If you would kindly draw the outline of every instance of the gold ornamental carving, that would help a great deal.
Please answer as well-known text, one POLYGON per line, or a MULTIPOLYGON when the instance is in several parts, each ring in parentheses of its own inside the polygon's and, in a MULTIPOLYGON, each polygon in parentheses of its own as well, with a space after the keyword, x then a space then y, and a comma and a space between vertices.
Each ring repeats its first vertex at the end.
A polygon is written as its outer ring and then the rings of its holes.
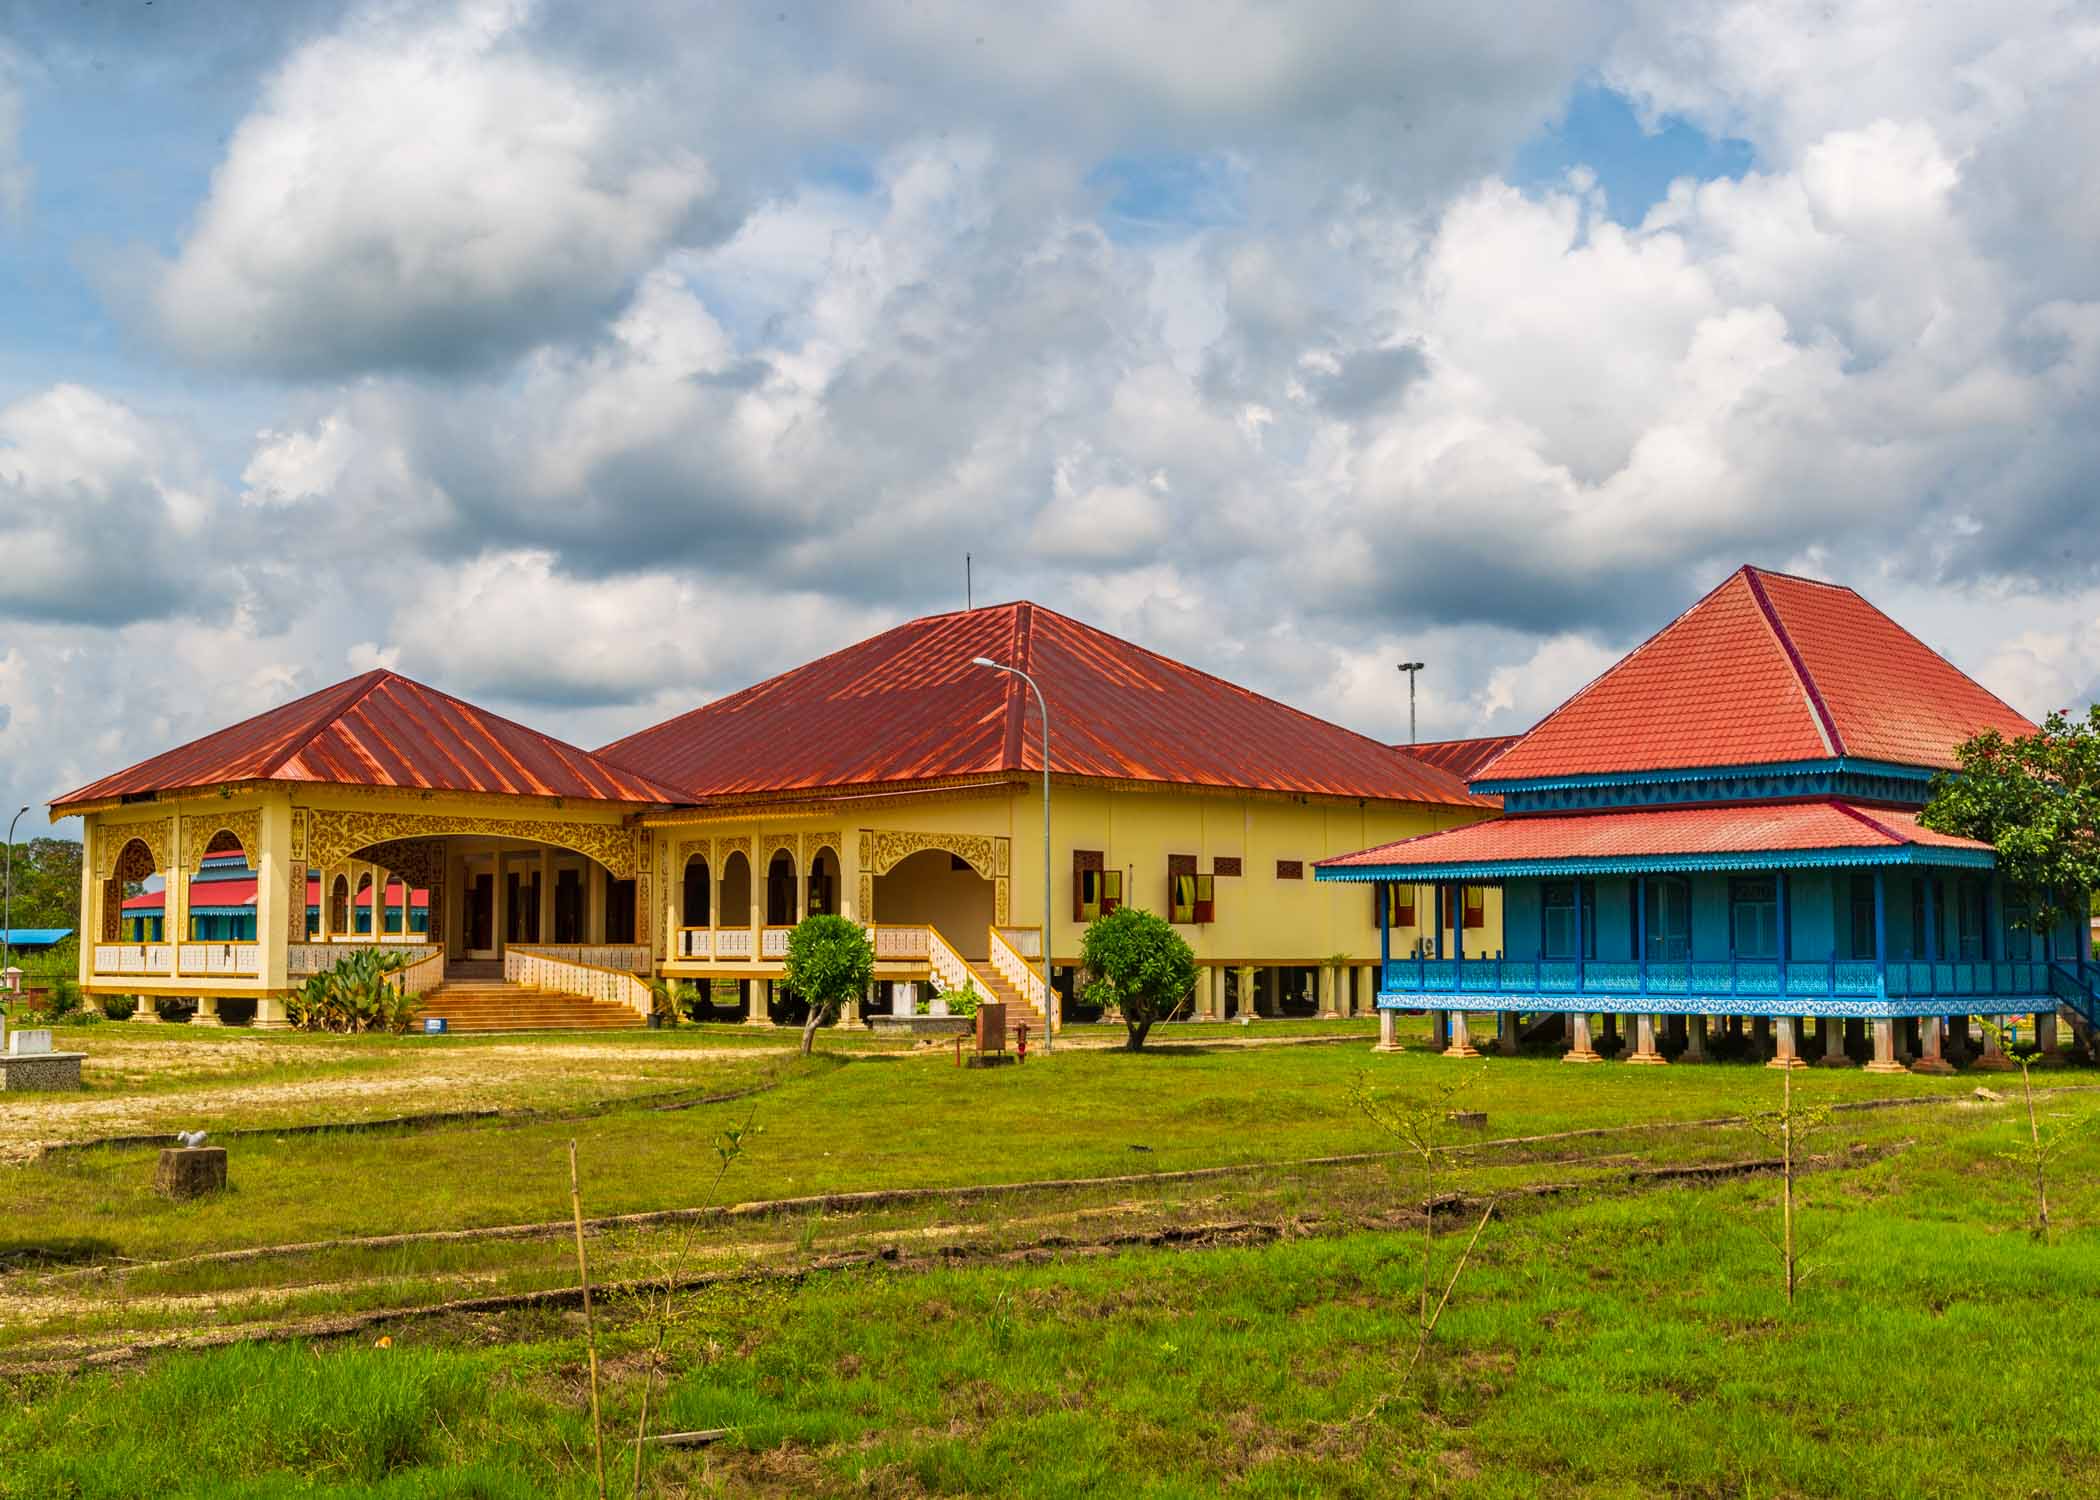
POLYGON ((841 832, 835 830, 804 834, 803 841, 806 858, 813 861, 816 853, 827 847, 831 848, 837 856, 842 858, 844 852, 841 832))
POLYGON ((864 870, 859 879, 859 890, 860 904, 856 919, 864 923, 874 923, 872 875, 864 870))
POLYGON ((191 815, 184 821, 184 870, 193 874, 199 870, 213 840, 222 832, 232 834, 251 868, 260 868, 260 809, 205 816, 191 815))
POLYGON ((703 857, 707 862, 708 868, 712 871, 714 864, 712 849, 713 841, 708 839, 683 840, 676 845, 675 868, 681 873, 695 855, 703 857))
POLYGON ((307 814, 304 809, 293 809, 291 813, 289 858, 293 865, 303 870, 307 863, 308 835, 307 814))
POLYGON ((309 862, 326 866, 372 846, 408 839, 462 835, 511 838, 567 848, 599 863, 616 879, 636 878, 636 841, 628 827, 567 821, 368 811, 316 810, 311 813, 309 862))
POLYGON ((995 925, 1002 926, 1008 925, 1010 921, 1010 883, 1008 878, 1002 877, 995 881, 995 925))
POLYGON ((362 858, 401 878, 407 887, 435 890, 443 883, 445 876, 445 852, 442 840, 437 838, 395 840, 363 850, 362 858))
POLYGON ((144 845, 153 861, 146 873, 169 871, 173 840, 172 819, 161 819, 148 822, 120 824, 98 828, 97 867, 104 880, 115 878, 117 862, 125 849, 134 838, 144 845))
POLYGON ((985 879, 997 879, 1003 864, 999 848, 1006 840, 983 835, 872 830, 862 836, 862 864, 876 875, 886 874, 905 859, 915 854, 930 851, 947 852, 963 860, 985 879))
POLYGON ((715 841, 716 848, 720 863, 725 864, 733 853, 744 853, 748 863, 751 856, 752 840, 749 836, 721 837, 715 841))

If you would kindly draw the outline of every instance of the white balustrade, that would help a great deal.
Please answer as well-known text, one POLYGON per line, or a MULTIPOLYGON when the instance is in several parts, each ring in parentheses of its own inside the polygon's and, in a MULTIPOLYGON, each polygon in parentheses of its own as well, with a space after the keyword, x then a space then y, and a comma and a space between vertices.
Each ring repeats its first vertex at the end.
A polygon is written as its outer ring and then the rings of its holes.
POLYGON ((172 976, 175 971, 175 949, 173 945, 163 944, 97 944, 94 950, 94 971, 99 974, 172 976))
POLYGON ((988 953, 991 966, 1008 985, 1047 1015, 1049 1010, 1048 988, 1038 968, 1009 941, 1007 934, 1015 929, 991 928, 988 953))
POLYGON ((646 1017, 652 1010, 652 996, 648 986, 632 973, 587 965, 551 955, 543 951, 514 946, 506 949, 503 962, 505 979, 529 987, 596 1000, 627 1005, 646 1017))
POLYGON ((411 996, 419 995, 441 983, 444 977, 445 965, 443 951, 433 947, 425 950, 422 956, 386 976, 385 983, 398 992, 411 996))
POLYGON ((931 927, 923 929, 929 938, 927 957, 935 979, 942 990, 960 989, 974 981, 974 975, 967 961, 931 927))
POLYGON ((873 930, 874 951, 877 962, 922 962, 928 958, 930 929, 920 925, 878 925, 873 930))
POLYGON ((790 926, 769 926, 761 930, 761 941, 760 956, 762 960, 784 961, 787 955, 789 938, 793 930, 790 926))
POLYGON ((183 975, 252 977, 260 973, 261 949, 257 943, 191 942, 179 945, 179 972, 183 975))
POLYGON ((748 959, 752 957, 752 934, 748 928, 723 928, 715 933, 715 957, 720 960, 739 959, 748 959))
POLYGON ((632 944, 597 945, 565 944, 515 944, 505 947, 537 956, 557 959, 596 968, 612 969, 633 973, 646 972, 649 966, 649 954, 646 945, 632 944))
POLYGON ((1031 961, 1040 959, 1042 955, 1042 934, 1038 927, 993 927, 992 931, 1020 956, 1031 961))
POLYGON ((708 928, 681 928, 678 933, 677 956, 681 959, 706 959, 713 956, 713 930, 708 928))

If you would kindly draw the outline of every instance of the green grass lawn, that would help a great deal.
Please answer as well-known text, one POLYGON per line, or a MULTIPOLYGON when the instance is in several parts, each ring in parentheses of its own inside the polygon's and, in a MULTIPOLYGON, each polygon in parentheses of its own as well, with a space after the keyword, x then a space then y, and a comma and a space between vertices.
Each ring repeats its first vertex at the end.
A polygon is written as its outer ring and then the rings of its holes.
MULTIPOLYGON (((158 1261, 247 1246, 566 1219, 568 1140, 578 1141, 590 1215, 694 1206, 706 1195, 719 1131, 749 1118, 759 1127, 721 1194, 734 1202, 879 1188, 942 1189, 906 1203, 592 1234, 597 1280, 645 1278, 691 1239, 691 1267, 732 1277, 678 1299, 658 1427, 729 1427, 713 1452, 654 1457, 648 1493, 1594 1494, 2081 1494, 2099 1483, 2094 1292, 2100 1281, 2100 1130, 2079 1134, 2054 1169, 2055 1243, 2027 1238, 2028 1188, 2006 1165, 2025 1115, 1958 1097, 2018 1080, 1797 1072, 1802 1106, 1932 1098, 1922 1107, 1841 1111, 1814 1148, 1838 1153, 1803 1181, 1813 1272, 1795 1309, 1777 1294, 1769 1178, 1639 1184, 1641 1170, 1766 1155, 1752 1131, 1699 1123, 1776 1106, 1782 1075, 1754 1065, 1569 1068, 1548 1057, 1465 1062, 1362 1045, 1243 1047, 1240 1027, 1174 1028, 1147 1054, 1075 1048, 990 1072, 829 1034, 806 1062, 783 1034, 711 1026, 620 1038, 516 1044, 267 1038, 255 1063, 273 1081, 501 1058, 544 1114, 431 1128, 236 1138, 229 1195, 177 1206, 150 1193, 151 1150, 96 1148, 0 1168, 0 1361, 120 1346, 126 1339, 282 1331, 306 1316, 362 1314, 573 1283, 573 1246, 560 1235, 275 1252, 247 1261, 158 1261), (1505 1195, 1417 1378, 1399 1380, 1413 1339, 1416 1190, 1383 1162, 1313 1169, 1290 1162, 1383 1149, 1348 1097, 1360 1077, 1381 1090, 1487 1111, 1486 1145, 1455 1158, 1464 1192, 1505 1195), (744 1101, 667 1109, 603 1086, 652 1051, 677 1075, 761 1086, 744 1101), (1104 1252, 1131 1235, 1254 1226, 1275 1243, 1104 1252), (953 1189, 1067 1177, 1136 1180, 963 1199, 953 1189), (825 1256, 866 1256, 881 1245, 899 1258, 824 1271, 825 1256), (1254 1168, 1228 1178, 1171 1176, 1221 1166, 1254 1168)), ((341 1340, 271 1340, 161 1356, 105 1373, 5 1377, 0 1394, 0 1496, 339 1493, 482 1496, 590 1493, 580 1321, 572 1309, 401 1317, 341 1340)), ((647 1334, 633 1302, 602 1307, 608 1412, 632 1429, 647 1334)), ((2100 1079, 2071 1069, 2042 1076, 2052 1125, 2100 1117, 2100 1079)), ((154 1027, 158 1047, 203 1061, 246 1038, 154 1027)), ((204 1085, 162 1086, 149 1069, 110 1097, 196 1099, 204 1085)))

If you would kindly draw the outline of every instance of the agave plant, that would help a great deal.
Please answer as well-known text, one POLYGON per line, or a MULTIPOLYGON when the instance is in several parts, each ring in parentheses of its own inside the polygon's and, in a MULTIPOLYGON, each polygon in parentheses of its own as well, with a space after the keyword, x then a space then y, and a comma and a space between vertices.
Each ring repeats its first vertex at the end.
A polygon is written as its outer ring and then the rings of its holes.
POLYGON ((380 949, 365 949, 346 955, 333 968, 310 977, 287 1005, 289 1022, 302 1029, 349 1033, 377 1030, 403 1032, 412 1024, 416 1009, 415 997, 404 994, 388 983, 388 976, 408 962, 404 954, 380 949))

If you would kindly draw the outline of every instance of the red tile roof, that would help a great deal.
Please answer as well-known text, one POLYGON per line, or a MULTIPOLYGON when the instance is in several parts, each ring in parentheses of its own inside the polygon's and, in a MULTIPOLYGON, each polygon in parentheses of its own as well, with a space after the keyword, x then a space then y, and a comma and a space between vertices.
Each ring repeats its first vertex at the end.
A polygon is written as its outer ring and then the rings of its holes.
POLYGON ((1480 773, 1483 768, 1504 750, 1523 737, 1517 734, 1502 735, 1397 745, 1393 747, 1468 782, 1480 773))
POLYGON ((1840 849, 1889 849, 1907 845, 1987 851, 1991 845, 1923 828, 1915 814, 1833 800, 1756 803, 1505 817, 1409 838, 1319 863, 1321 868, 1396 867, 1679 856, 1840 849))
POLYGON ((972 665, 982 655, 1033 673, 1050 707, 1052 769, 1058 773, 1121 780, 1488 807, 1448 771, 1025 601, 918 619, 601 748, 599 756, 700 798, 854 788, 1040 770, 1039 716, 1030 688, 1015 676, 972 665))
POLYGON ((96 781, 52 802, 54 815, 76 806, 131 795, 259 780, 558 797, 641 804, 676 801, 676 794, 632 772, 608 765, 586 752, 389 671, 380 670, 337 684, 96 781))
POLYGON ((1846 756, 1938 768, 1955 766, 1957 744, 1986 727, 2021 735, 2035 726, 1848 588, 1745 566, 1564 704, 1495 760, 1482 779, 1508 781, 1647 770, 1754 765, 1846 756))

